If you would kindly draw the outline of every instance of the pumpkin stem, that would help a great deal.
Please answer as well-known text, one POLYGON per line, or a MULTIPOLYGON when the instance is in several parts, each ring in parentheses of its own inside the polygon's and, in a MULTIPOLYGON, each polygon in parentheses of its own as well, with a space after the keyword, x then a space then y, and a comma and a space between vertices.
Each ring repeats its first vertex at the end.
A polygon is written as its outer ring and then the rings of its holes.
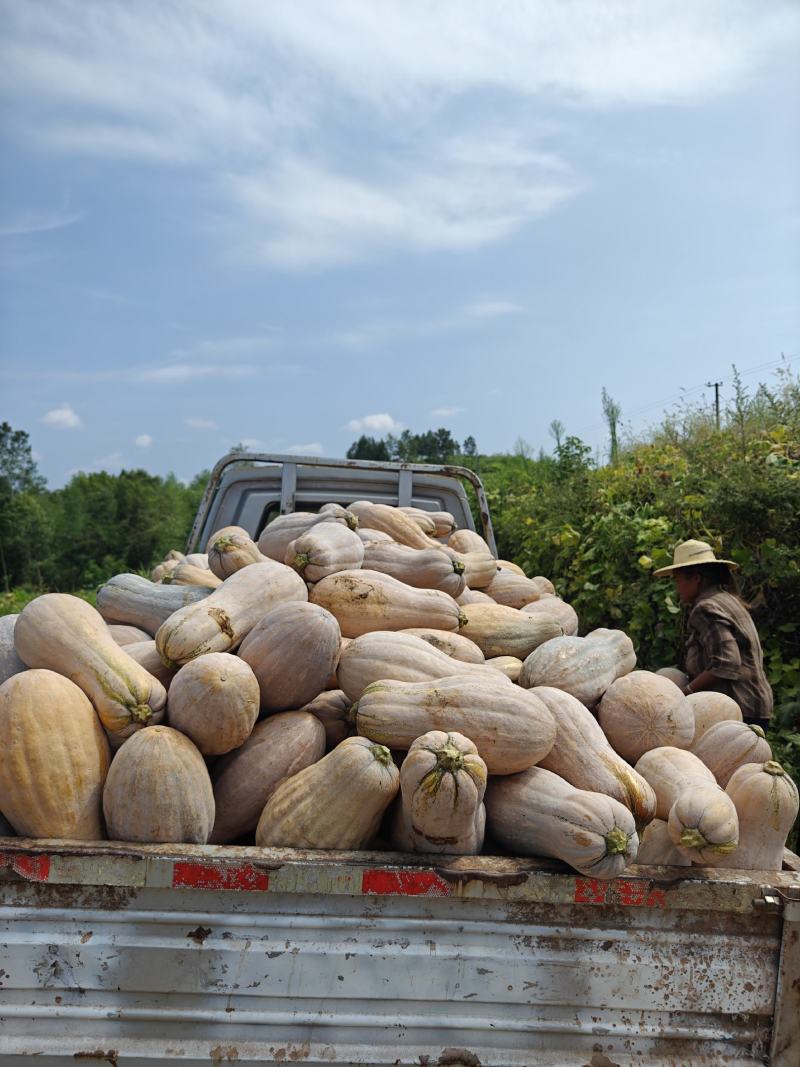
POLYGON ((457 574, 462 575, 465 571, 465 565, 459 560, 453 560, 453 571, 457 574))
POLYGON ((685 828, 682 832, 678 843, 686 849, 701 851, 710 845, 706 838, 695 828, 685 828))
POLYGON ((716 844, 712 844, 708 845, 708 850, 721 855, 726 855, 735 851, 738 847, 738 841, 729 841, 716 844))
POLYGON ((224 535, 216 540, 213 545, 213 549, 221 553, 223 553, 235 548, 232 537, 228 535, 224 535))
POLYGON ((355 726, 357 717, 358 707, 358 701, 355 701, 349 708, 346 713, 346 720, 349 726, 355 726))
POLYGON ((786 774, 781 764, 773 760, 766 761, 763 766, 763 771, 774 776, 782 776, 786 774))
POLYGON ((449 741, 437 752, 437 764, 443 771, 453 773, 463 768, 464 762, 463 755, 453 742, 449 741))
POLYGON ((173 580, 173 576, 172 571, 167 571, 162 575, 161 580, 161 584, 167 585, 172 584, 173 580))
POLYGON ((345 510, 344 516, 346 525, 352 530, 355 531, 359 525, 359 520, 356 515, 348 510, 345 510))
POLYGON ((302 573, 309 562, 309 556, 304 553, 297 553, 294 558, 293 565, 294 569, 302 573))
POLYGON ((464 627, 468 624, 469 620, 466 614, 459 612, 458 621, 458 628, 460 629, 464 627))
POLYGON ((130 707, 129 709, 132 721, 146 725, 152 717, 152 708, 147 704, 139 704, 130 707))
POLYGON ((748 724, 750 729, 758 736, 761 738, 765 738, 765 733, 763 729, 760 725, 756 724, 748 724))
POLYGON ((392 759, 390 750, 385 746, 379 744, 370 745, 370 751, 375 759, 383 765, 387 766, 393 762, 392 759))
POLYGON ((629 837, 620 827, 615 827, 605 835, 606 850, 606 854, 610 856, 623 854, 627 851, 629 844, 629 837))

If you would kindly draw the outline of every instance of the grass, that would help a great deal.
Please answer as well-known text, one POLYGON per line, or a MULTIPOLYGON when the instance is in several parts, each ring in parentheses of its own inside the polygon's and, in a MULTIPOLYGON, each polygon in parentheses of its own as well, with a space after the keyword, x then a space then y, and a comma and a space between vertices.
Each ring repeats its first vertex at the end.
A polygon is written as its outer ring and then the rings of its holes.
MULTIPOLYGON (((0 616, 18 613, 31 601, 47 590, 45 590, 22 586, 0 593, 0 616)), ((73 595, 85 600, 94 606, 96 605, 96 589, 92 588, 71 591, 73 595)))

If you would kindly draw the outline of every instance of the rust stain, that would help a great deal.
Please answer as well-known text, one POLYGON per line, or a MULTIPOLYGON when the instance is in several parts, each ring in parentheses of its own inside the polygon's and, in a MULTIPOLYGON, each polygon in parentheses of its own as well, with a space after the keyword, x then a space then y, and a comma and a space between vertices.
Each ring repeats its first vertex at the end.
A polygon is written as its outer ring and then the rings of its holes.
POLYGON ((189 931, 186 935, 187 938, 193 940, 199 945, 203 945, 205 941, 211 933, 211 928, 207 928, 200 925, 195 930, 189 931))
POLYGON ((438 1067, 482 1067, 481 1061, 475 1053, 463 1048, 446 1048, 442 1052, 437 1062, 438 1067))
POLYGON ((96 1051, 77 1052, 73 1054, 73 1059, 77 1061, 91 1061, 104 1062, 109 1064, 113 1067, 118 1067, 118 1054, 117 1050, 110 1050, 106 1051, 100 1050, 94 1050, 96 1051))
POLYGON ((239 1058, 238 1050, 234 1045, 225 1046, 219 1045, 210 1050, 210 1058, 212 1063, 217 1064, 225 1062, 236 1062, 239 1058))
POLYGON ((81 934, 80 941, 81 944, 85 944, 91 939, 93 935, 93 931, 86 931, 81 934))

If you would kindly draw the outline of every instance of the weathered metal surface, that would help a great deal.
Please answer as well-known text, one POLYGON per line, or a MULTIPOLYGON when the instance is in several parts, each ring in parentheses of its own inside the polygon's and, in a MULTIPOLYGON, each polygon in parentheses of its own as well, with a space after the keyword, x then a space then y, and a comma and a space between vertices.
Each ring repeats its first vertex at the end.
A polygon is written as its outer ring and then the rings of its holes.
POLYGON ((788 890, 776 890, 782 901, 783 927, 778 980, 776 995, 775 1022, 770 1055, 771 1067, 797 1067, 800 1062, 800 887, 788 890))
POLYGON ((281 514, 296 510, 298 496, 303 499, 304 487, 314 485, 310 496, 321 496, 319 502, 339 499, 335 488, 348 477, 354 497, 389 502, 425 504, 425 499, 443 495, 447 498, 445 510, 452 510, 460 526, 473 527, 473 521, 462 483, 468 482, 475 492, 483 535, 494 551, 495 541, 485 493, 481 480, 472 470, 458 466, 302 457, 255 453, 237 452, 223 457, 213 469, 187 543, 187 551, 194 551, 219 525, 238 524, 256 534, 267 499, 265 495, 257 501, 257 514, 252 513, 251 502, 259 482, 272 486, 272 496, 281 514))
MULTIPOLYGON (((769 1047, 779 967, 783 997, 798 977, 786 931, 797 919, 758 905, 767 890, 787 899, 798 893, 797 875, 720 872, 643 868, 609 884, 581 878, 552 863, 478 856, 444 861, 379 853, 327 853, 204 846, 85 845, 9 840, 0 844, 0 1064, 15 1064, 34 1054, 38 1063, 276 1063, 568 1065, 762 1064, 769 1047)), ((787 1045, 774 1067, 789 1067, 792 1045, 787 1045)))

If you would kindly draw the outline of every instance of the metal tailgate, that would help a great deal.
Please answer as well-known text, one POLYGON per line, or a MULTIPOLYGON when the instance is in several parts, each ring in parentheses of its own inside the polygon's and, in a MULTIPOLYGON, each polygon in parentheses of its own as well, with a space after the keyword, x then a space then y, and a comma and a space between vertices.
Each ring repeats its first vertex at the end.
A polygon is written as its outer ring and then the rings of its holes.
POLYGON ((445 858, 204 846, 85 845, 7 839, 0 844, 0 1063, 77 1064, 396 1064, 510 1067, 535 1064, 604 1067, 612 1065, 763 1064, 772 1046, 774 1067, 796 1067, 800 1059, 800 964, 797 958, 799 876, 768 873, 633 867, 629 876, 609 883, 581 877, 552 862, 480 857, 445 858), (772 1032, 777 1000, 781 1020, 772 1032))

